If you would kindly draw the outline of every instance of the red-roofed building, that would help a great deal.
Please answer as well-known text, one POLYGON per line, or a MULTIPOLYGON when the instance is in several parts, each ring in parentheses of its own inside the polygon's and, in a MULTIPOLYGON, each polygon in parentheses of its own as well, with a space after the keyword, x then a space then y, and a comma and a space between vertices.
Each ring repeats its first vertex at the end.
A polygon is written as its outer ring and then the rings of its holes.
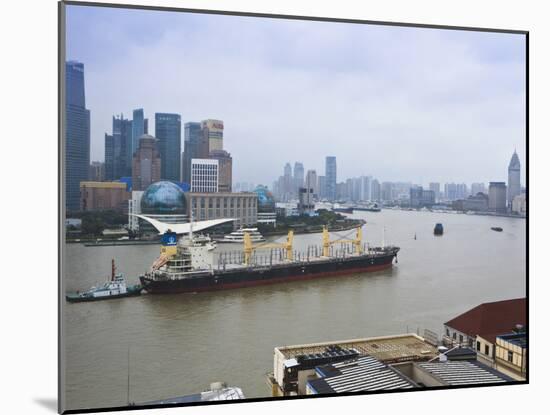
POLYGON ((526 324, 527 305, 526 298, 513 299, 482 304, 444 323, 445 333, 442 341, 448 346, 462 345, 476 348, 478 355, 478 359, 487 364, 494 367, 495 349, 496 337, 500 335, 511 333, 520 326, 524 328, 526 324))

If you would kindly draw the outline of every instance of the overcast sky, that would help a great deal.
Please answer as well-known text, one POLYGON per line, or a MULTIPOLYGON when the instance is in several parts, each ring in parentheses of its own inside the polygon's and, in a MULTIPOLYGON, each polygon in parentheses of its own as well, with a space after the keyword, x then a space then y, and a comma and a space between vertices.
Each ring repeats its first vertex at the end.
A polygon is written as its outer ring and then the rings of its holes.
POLYGON ((149 132, 154 135, 154 112, 181 113, 182 123, 212 118, 224 120, 224 149, 233 154, 233 180, 270 184, 282 173, 285 162, 303 161, 305 170, 316 169, 318 174, 324 174, 324 157, 329 154, 337 157, 339 181, 362 175, 371 175, 382 181, 409 181, 426 185, 431 181, 448 182, 506 181, 508 163, 515 148, 522 164, 522 183, 525 184, 525 35, 381 26, 104 8, 68 5, 67 10, 67 59, 81 61, 85 64, 86 102, 91 112, 91 159, 104 161, 104 132, 111 133, 112 115, 121 113, 131 119, 133 109, 143 107, 149 122, 149 132))

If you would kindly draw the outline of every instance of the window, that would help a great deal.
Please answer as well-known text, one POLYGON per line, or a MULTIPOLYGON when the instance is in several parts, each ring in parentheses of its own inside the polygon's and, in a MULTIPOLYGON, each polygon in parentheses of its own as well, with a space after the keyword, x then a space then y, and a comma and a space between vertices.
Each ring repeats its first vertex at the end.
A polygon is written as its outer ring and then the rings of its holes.
POLYGON ((512 363, 513 361, 513 353, 512 351, 508 351, 508 361, 512 363))
POLYGON ((456 336, 456 332, 453 332, 453 340, 456 340, 457 334, 456 336))
POLYGON ((490 354, 490 350, 489 345, 485 345, 485 354, 488 355, 490 354))
POLYGON ((463 342, 463 335, 460 335, 459 338, 459 343, 462 344, 463 342))
POLYGON ((450 332, 448 328, 446 328, 446 336, 450 336, 450 332))
POLYGON ((476 342, 476 347, 477 351, 480 351, 481 346, 479 341, 476 342))

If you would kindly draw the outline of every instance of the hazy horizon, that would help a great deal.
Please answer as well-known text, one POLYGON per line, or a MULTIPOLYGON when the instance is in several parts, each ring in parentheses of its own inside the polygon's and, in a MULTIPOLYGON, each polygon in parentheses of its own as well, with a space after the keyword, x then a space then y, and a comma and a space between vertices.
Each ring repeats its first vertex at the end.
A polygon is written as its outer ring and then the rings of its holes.
POLYGON ((507 167, 515 148, 520 159, 522 182, 525 186, 526 127, 525 35, 434 29, 151 11, 68 5, 67 10, 67 60, 77 60, 85 64, 86 106, 91 112, 91 160, 104 161, 104 133, 111 133, 112 116, 122 114, 131 119, 133 109, 142 108, 149 121, 149 133, 154 135, 154 113, 159 112, 179 113, 182 118, 182 148, 184 123, 211 118, 224 120, 224 148, 233 156, 233 181, 261 183, 270 186, 282 174, 285 163, 303 162, 305 171, 315 169, 318 175, 324 175, 325 155, 337 156, 338 181, 360 176, 372 176, 380 181, 408 181, 425 185, 432 181, 461 183, 507 181, 507 167))

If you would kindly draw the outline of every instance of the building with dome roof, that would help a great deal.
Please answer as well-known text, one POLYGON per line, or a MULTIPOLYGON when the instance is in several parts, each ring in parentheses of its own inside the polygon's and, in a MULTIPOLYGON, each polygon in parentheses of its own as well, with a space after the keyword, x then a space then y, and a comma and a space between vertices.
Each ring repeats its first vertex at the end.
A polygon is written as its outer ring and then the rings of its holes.
POLYGON ((275 200, 273 195, 265 185, 259 185, 254 189, 254 193, 256 193, 258 199, 257 210, 257 222, 260 224, 268 224, 276 227, 276 217, 275 200))
POLYGON ((520 195, 521 191, 520 176, 520 171, 521 165, 516 151, 514 151, 513 155, 510 161, 508 168, 507 206, 511 209, 513 200, 516 196, 520 195))
POLYGON ((132 191, 132 197, 129 201, 129 228, 136 233, 139 230, 153 230, 150 226, 134 215, 142 214, 165 223, 184 223, 188 221, 186 196, 182 188, 175 183, 170 181, 158 181, 151 184, 143 191, 132 191))

